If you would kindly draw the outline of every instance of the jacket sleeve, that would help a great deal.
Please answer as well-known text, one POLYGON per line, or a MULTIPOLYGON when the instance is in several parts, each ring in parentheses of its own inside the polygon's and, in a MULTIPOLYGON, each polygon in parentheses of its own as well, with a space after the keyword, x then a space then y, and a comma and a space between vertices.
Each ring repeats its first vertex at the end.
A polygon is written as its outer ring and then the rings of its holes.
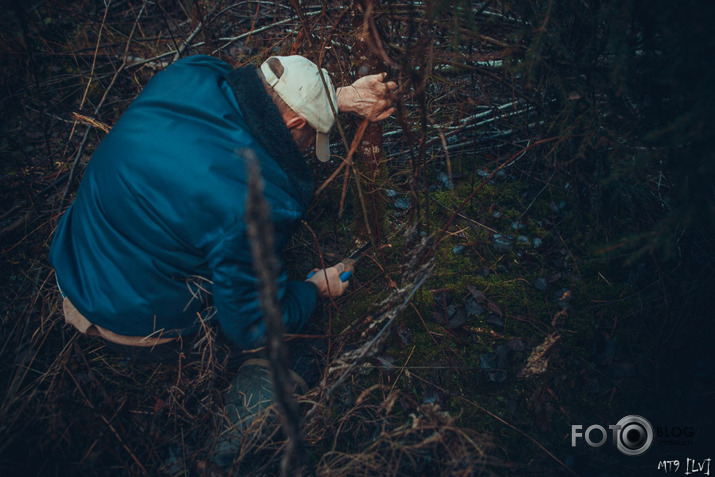
MULTIPOLYGON (((265 336, 265 323, 258 293, 258 281, 250 255, 247 242, 240 234, 233 234, 224 239, 209 256, 209 265, 212 271, 212 289, 214 302, 220 327, 230 340, 243 349, 252 349, 263 345, 265 336)), ((317 289, 313 283, 287 280, 287 274, 283 270, 278 279, 278 295, 286 332, 292 333, 297 332, 305 325, 315 310, 317 299, 317 289)), ((279 259, 282 264, 282 258, 279 253, 279 259)))

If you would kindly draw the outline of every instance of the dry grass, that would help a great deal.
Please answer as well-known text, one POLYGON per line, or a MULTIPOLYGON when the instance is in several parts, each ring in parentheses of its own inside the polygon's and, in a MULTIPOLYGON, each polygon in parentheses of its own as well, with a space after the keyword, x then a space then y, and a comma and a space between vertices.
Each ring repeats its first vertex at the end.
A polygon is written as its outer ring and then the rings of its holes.
MULTIPOLYGON (((557 21, 558 10, 519 14, 525 2, 426 2, 386 2, 366 17, 375 52, 401 86, 398 112, 383 125, 386 172, 373 187, 394 190, 411 204, 408 211, 389 209, 389 221, 430 231, 430 240, 413 229, 362 263, 374 274, 360 277, 342 299, 325 304, 316 319, 331 338, 323 382, 299 399, 307 468, 317 475, 486 475, 525 471, 546 475, 565 470, 561 424, 600 419, 604 401, 613 413, 638 401, 655 386, 669 386, 644 374, 640 395, 634 382, 612 377, 605 364, 592 365, 591 346, 609 344, 622 328, 643 369, 659 366, 669 359, 654 352, 671 335, 684 344, 700 320, 671 299, 690 292, 670 292, 665 269, 658 262, 643 292, 613 278, 617 270, 603 256, 584 262, 593 235, 568 223, 548 206, 568 194, 587 194, 580 212, 585 222, 597 220, 602 182, 599 158, 618 148, 629 161, 642 144, 621 133, 622 124, 603 132, 611 85, 578 73, 582 65, 558 56, 578 49, 538 50, 566 30, 577 46, 579 32, 557 21), (447 319, 434 323, 432 302, 415 304, 414 292, 426 282, 434 264, 441 269, 421 301, 443 294, 452 281, 468 285, 458 263, 466 256, 447 253, 458 243, 494 276, 479 301, 521 335, 496 332, 483 323, 455 331, 447 319), (533 367, 534 381, 499 388, 479 372, 479 354, 515 338, 533 348, 557 331, 562 339, 533 367), (511 227, 511 221, 545 218, 538 228, 549 244, 521 255, 493 249, 491 233, 511 227), (554 311, 555 306, 519 274, 535 273, 594 294, 574 298, 583 308, 554 311), (425 339, 403 347, 400 364, 380 366, 384 350, 410 333, 402 319, 407 309, 425 339), (568 395, 596 383, 594 396, 568 395), (501 171, 516 178, 491 187, 501 171), (357 302, 362 303, 358 316, 341 314, 357 302), (427 388, 441 398, 427 399, 419 393, 427 388), (462 195, 444 185, 460 181, 462 195), (508 400, 522 404, 510 415, 508 400), (593 334, 612 340, 593 343, 593 334), (514 215, 494 220, 495 212, 514 215), (369 308, 377 296, 385 300, 369 308)), ((0 122, 0 270, 0 474, 5 475, 224 475, 209 459, 227 421, 222 395, 232 380, 224 348, 214 329, 205 329, 192 359, 157 365, 135 363, 110 353, 101 340, 79 335, 63 322, 60 298, 47 257, 54 226, 71 201, 93 150, 151 77, 176 59, 191 54, 214 54, 233 66, 256 65, 272 54, 302 54, 328 68, 336 85, 349 84, 357 62, 351 53, 356 5, 340 2, 300 1, 300 12, 283 3, 270 1, 48 0, 14 5, 0 20, 2 118, 0 122)), ((289 268, 298 277, 308 263, 335 262, 354 246, 347 222, 361 207, 345 199, 346 190, 366 182, 329 164, 315 166, 318 193, 307 223, 290 244, 289 268)), ((255 422, 236 457, 231 475, 277 475, 286 442, 273 412, 255 422)), ((669 178, 648 170, 642 196, 660 202, 669 178)), ((652 208, 644 198, 646 214, 626 224, 626 235, 657 220, 665 201, 652 208)), ((360 132, 357 121, 341 119, 344 136, 336 154, 347 157, 353 137, 360 132)), ((711 275, 694 274, 691 283, 712 283, 711 275)), ((712 262, 711 246, 704 240, 700 256, 712 262)), ((697 390, 704 396, 713 392, 704 385, 697 390)), ((698 285, 693 302, 703 302, 698 285)))
MULTIPOLYGON (((231 381, 212 329, 206 331, 196 360, 156 365, 141 364, 122 359, 105 350, 101 340, 80 336, 63 322, 60 298, 46 258, 53 227, 73 195, 91 152, 145 83, 156 72, 184 54, 212 53, 237 66, 260 61, 272 53, 301 52, 331 68, 339 85, 348 82, 350 36, 343 33, 350 10, 340 4, 323 11, 318 3, 303 6, 299 20, 293 9, 272 2, 151 2, 114 0, 107 2, 40 2, 32 6, 21 5, 5 19, 0 41, 4 58, 4 138, 2 146, 10 162, 2 169, 5 188, 0 233, 3 243, 2 324, 0 430, 0 469, 4 475, 63 475, 67 474, 116 475, 222 473, 206 460, 224 424, 222 393, 231 381), (311 38, 299 32, 310 27, 311 38)), ((459 428, 450 415, 435 405, 418 404, 397 389, 363 388, 348 372, 329 375, 323 385, 302 398, 311 415, 303 424, 311 465, 319 475, 426 474, 475 475, 489 470, 488 439, 474 431, 459 428)), ((267 428, 247 439, 235 461, 241 475, 275 474, 283 443, 273 419, 254 423, 267 428)), ((408 103, 415 87, 424 89, 424 78, 401 76, 408 103)), ((400 116, 403 129, 420 114, 418 109, 406 103, 400 116)), ((459 87, 439 99, 444 104, 459 101, 459 87)), ((396 142, 391 147, 392 156, 415 154, 396 142)), ((394 35, 410 34, 407 23, 394 35)), ((466 117, 470 112, 459 108, 452 114, 466 117)), ((404 7, 397 7, 390 15, 404 15, 404 7)), ((435 27, 425 27, 424 34, 435 35, 435 27)), ((445 124, 453 119, 443 115, 438 119, 445 124)), ((421 41, 417 48, 426 51, 427 44, 421 41)))

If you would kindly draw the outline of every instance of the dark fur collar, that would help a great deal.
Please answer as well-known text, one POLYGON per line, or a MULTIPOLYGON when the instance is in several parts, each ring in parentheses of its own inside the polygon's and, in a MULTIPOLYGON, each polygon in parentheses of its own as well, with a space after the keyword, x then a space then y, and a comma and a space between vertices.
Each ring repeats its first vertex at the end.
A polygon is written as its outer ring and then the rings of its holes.
POLYGON ((293 186, 294 191, 288 191, 307 209, 312 196, 313 184, 312 172, 308 166, 305 159, 298 149, 275 104, 267 93, 255 69, 250 66, 235 69, 228 74, 226 78, 235 96, 247 125, 255 139, 260 143, 287 175, 293 186))

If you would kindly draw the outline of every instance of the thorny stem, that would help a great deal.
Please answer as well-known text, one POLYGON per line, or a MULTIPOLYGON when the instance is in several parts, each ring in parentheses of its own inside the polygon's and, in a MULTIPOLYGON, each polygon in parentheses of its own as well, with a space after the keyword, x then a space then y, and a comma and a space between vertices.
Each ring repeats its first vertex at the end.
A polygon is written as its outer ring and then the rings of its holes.
POLYGON ((281 475, 288 476, 290 470, 300 476, 304 457, 303 441, 301 435, 298 405, 293 398, 287 364, 288 359, 283 340, 284 327, 278 297, 277 281, 279 274, 279 263, 274 251, 274 233, 268 204, 263 194, 263 181, 260 175, 260 166, 252 151, 247 151, 244 155, 245 164, 248 171, 248 195, 246 209, 246 220, 252 258, 259 280, 259 297, 265 320, 269 352, 269 360, 276 402, 280 411, 283 428, 287 438, 286 448, 281 463, 281 475))

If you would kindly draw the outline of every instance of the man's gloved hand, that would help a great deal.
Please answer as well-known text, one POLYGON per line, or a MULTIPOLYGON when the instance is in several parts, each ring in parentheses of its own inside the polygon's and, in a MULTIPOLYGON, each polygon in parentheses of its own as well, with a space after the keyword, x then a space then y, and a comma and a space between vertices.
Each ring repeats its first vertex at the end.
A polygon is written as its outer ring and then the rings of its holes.
POLYGON ((367 118, 372 122, 379 121, 385 119, 394 113, 395 109, 392 105, 392 93, 397 87, 396 83, 392 81, 384 82, 387 73, 382 73, 365 76, 357 80, 350 86, 338 88, 336 93, 339 112, 351 112, 363 117, 367 118))
POLYGON ((324 297, 336 297, 342 295, 349 285, 349 279, 352 274, 352 260, 344 260, 336 265, 325 269, 315 269, 310 272, 306 281, 313 283, 317 286, 319 296, 324 297))

